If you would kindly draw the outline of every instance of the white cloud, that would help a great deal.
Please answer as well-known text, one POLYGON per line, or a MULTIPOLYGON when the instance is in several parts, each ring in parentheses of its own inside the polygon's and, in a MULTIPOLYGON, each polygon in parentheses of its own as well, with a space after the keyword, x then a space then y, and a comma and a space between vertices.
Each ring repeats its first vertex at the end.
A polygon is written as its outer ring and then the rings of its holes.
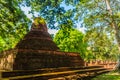
POLYGON ((48 29, 48 33, 52 34, 56 34, 58 31, 59 30, 52 29, 48 29))

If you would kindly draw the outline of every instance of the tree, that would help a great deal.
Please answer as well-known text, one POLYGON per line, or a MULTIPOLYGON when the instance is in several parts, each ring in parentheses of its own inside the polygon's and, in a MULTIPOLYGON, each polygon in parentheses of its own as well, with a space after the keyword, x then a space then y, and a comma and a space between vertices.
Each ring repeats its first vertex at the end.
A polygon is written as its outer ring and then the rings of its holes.
MULTIPOLYGON (((76 7, 77 11, 76 9, 77 12, 76 19, 81 19, 82 16, 83 20, 83 23, 88 30, 90 30, 92 28, 98 28, 102 26, 103 28, 108 33, 106 34, 111 34, 107 36, 112 36, 114 33, 114 37, 116 37, 114 41, 116 41, 118 46, 119 51, 120 53, 120 48, 119 50, 120 44, 120 36, 119 38, 120 33, 119 22, 120 24, 119 20, 120 21, 119 15, 118 15, 120 10, 119 6, 120 2, 119 0, 110 0, 112 1, 108 0, 85 0, 83 3, 83 1, 79 3, 76 7)), ((118 53, 113 53, 116 54, 118 53)))
MULTIPOLYGON (((108 1, 106 0, 101 1, 103 0, 94 0, 90 1, 86 0, 83 2, 85 3, 81 2, 76 6, 77 12, 77 18, 79 18, 83 17, 83 21, 84 19, 83 23, 88 30, 92 28, 97 28, 103 26, 105 29, 107 33, 114 33, 114 29, 115 30, 112 25, 113 19, 112 21, 113 17, 115 22, 117 25, 116 25, 117 27, 119 23, 119 19, 120 20, 118 15, 117 15, 119 12, 119 2, 120 4, 119 0, 110 1, 113 6, 112 7, 111 9, 109 5, 109 9, 106 10, 106 5, 105 1, 108 1), (109 10, 109 11, 112 10, 114 11, 114 13, 112 12, 113 15, 111 15, 111 12, 106 11, 109 10)), ((120 28, 116 29, 119 30, 119 29, 120 28)), ((118 33, 120 32, 118 31, 117 31, 118 33)))
POLYGON ((24 36, 22 35, 25 35, 28 30, 28 26, 30 22, 30 20, 29 20, 21 9, 19 3, 20 5, 20 1, 12 0, 1 0, 0 3, 0 26, 1 24, 0 29, 0 36, 5 43, 2 43, 2 45, 5 45, 3 49, 2 47, 2 50, 6 49, 13 48, 18 41, 24 36))
POLYGON ((57 44, 61 51, 70 52, 76 52, 81 53, 79 54, 83 57, 81 58, 88 60, 86 59, 90 56, 87 56, 87 43, 84 41, 85 35, 81 32, 76 29, 72 28, 65 28, 67 29, 63 28, 59 30, 57 34, 56 34, 54 38, 54 42, 57 44))
POLYGON ((108 36, 111 34, 107 34, 107 33, 104 28, 105 27, 96 27, 98 28, 94 28, 92 29, 87 31, 86 34, 85 39, 87 43, 88 41, 89 50, 92 51, 93 57, 93 59, 100 60, 112 60, 110 59, 115 60, 116 60, 116 56, 119 55, 117 53, 119 52, 116 44, 114 40, 114 36, 108 36))
POLYGON ((114 30, 114 33, 118 44, 118 48, 120 52, 120 33, 118 25, 119 27, 118 23, 119 24, 118 22, 120 21, 115 21, 115 17, 114 16, 113 11, 110 6, 110 1, 109 0, 105 0, 108 12, 110 15, 109 14, 110 18, 111 22, 110 21, 111 26, 114 30))
POLYGON ((39 16, 43 17, 47 22, 48 23, 48 27, 51 28, 57 29, 59 28, 58 26, 60 25, 56 26, 55 24, 61 24, 66 23, 66 21, 70 19, 71 20, 73 20, 74 14, 74 9, 72 8, 68 10, 65 10, 64 6, 61 5, 65 5, 66 2, 67 6, 74 4, 72 3, 77 3, 78 1, 79 0, 72 1, 74 0, 64 0, 66 1, 62 0, 23 0, 22 3, 22 5, 29 7, 31 7, 31 9, 30 13, 32 13, 34 17, 34 13, 37 12, 38 12, 39 16))
MULTIPOLYGON (((111 8, 110 1, 109 0, 105 0, 108 12, 109 13, 111 18, 110 17, 111 21, 111 23, 110 21, 111 26, 114 30, 114 32, 118 46, 119 51, 119 55, 120 55, 120 32, 119 25, 119 21, 115 21, 115 17, 113 16, 115 16, 112 9, 111 8)), ((117 69, 120 71, 120 57, 119 57, 118 64, 116 68, 117 69)), ((119 20, 120 20, 120 19, 119 18, 119 20)))

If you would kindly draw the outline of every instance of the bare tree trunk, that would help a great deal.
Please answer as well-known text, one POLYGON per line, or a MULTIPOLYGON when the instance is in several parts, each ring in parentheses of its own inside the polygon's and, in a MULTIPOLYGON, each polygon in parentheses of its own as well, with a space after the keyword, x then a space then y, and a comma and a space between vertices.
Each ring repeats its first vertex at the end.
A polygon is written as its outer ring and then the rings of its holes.
MULTIPOLYGON (((111 24, 110 22, 112 29, 113 27, 115 35, 118 45, 119 53, 120 51, 120 34, 119 36, 120 32, 118 28, 118 26, 115 22, 114 17, 111 17, 111 24)), ((113 12, 110 6, 110 4, 109 0, 103 0, 106 2, 106 6, 108 11, 111 16, 113 16, 113 12)), ((120 71, 120 55, 118 58, 118 63, 116 67, 116 69, 120 71)))

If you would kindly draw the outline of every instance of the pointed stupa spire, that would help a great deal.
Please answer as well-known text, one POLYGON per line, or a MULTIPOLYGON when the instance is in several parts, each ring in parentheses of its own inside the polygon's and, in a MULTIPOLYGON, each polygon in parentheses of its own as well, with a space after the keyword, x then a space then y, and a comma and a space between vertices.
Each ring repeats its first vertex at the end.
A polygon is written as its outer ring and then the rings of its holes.
POLYGON ((44 19, 40 17, 36 17, 34 20, 33 24, 32 25, 31 30, 38 30, 47 32, 47 28, 46 23, 44 19))

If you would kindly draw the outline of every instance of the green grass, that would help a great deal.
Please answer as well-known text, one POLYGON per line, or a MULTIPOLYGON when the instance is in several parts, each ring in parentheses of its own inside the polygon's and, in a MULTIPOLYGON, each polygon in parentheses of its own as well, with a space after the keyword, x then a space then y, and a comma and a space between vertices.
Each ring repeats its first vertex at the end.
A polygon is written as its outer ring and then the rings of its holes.
POLYGON ((120 73, 110 72, 111 73, 104 74, 96 77, 91 80, 120 80, 120 73))

